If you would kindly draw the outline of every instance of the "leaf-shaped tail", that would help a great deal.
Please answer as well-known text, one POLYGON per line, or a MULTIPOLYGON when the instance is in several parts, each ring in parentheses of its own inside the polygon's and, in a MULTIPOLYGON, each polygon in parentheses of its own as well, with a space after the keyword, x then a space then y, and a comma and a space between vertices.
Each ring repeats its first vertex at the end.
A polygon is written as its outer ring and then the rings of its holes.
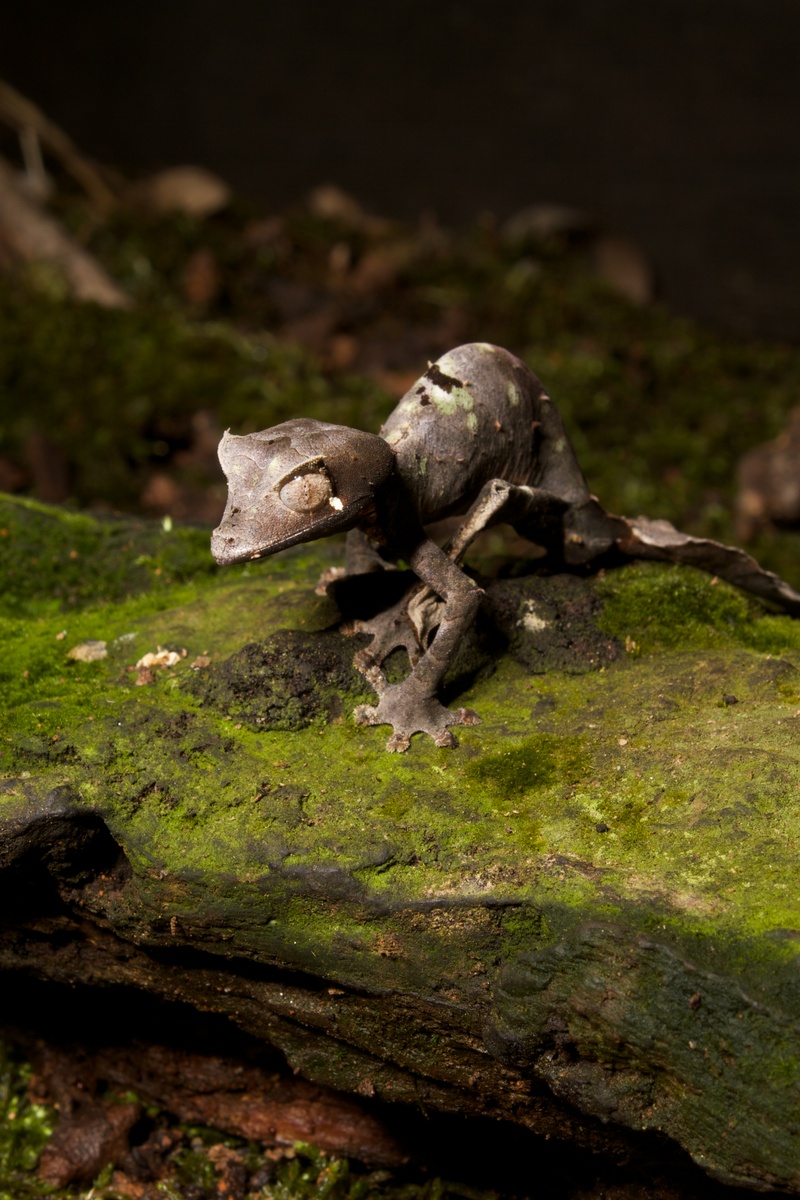
POLYGON ((715 575, 766 601, 779 606, 793 616, 800 617, 800 593, 774 573, 761 567, 753 557, 742 550, 710 539, 694 537, 681 532, 666 520, 652 520, 645 517, 629 518, 613 517, 613 521, 617 524, 615 540, 619 550, 630 557, 680 563, 693 566, 715 575))

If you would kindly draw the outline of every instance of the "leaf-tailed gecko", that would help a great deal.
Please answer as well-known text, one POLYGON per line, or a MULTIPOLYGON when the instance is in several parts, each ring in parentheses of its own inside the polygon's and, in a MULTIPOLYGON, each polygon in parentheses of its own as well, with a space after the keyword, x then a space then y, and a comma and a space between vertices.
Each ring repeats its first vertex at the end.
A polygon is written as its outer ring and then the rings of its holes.
POLYGON ((212 554, 220 565, 250 561, 335 532, 347 531, 346 574, 371 572, 403 559, 421 581, 395 605, 361 626, 373 639, 354 661, 377 692, 378 702, 354 710, 358 723, 393 727, 387 750, 406 750, 414 732, 427 732, 441 747, 457 744, 450 726, 479 723, 471 709, 448 710, 436 694, 455 649, 477 611, 483 592, 458 564, 476 535, 501 520, 544 549, 548 567, 575 568, 618 557, 659 559, 696 565, 800 616, 800 594, 741 550, 681 533, 666 521, 620 517, 607 513, 589 490, 557 409, 535 374, 507 350, 478 342, 456 348, 434 362, 398 403, 378 436, 331 423, 298 417, 261 432, 238 436, 225 432, 218 454, 229 485, 228 505, 211 541, 212 554), (389 683, 382 668, 387 656, 400 645, 407 650, 412 670, 400 683, 389 683), (425 526, 450 516, 464 516, 452 539, 441 548, 425 534, 425 526))

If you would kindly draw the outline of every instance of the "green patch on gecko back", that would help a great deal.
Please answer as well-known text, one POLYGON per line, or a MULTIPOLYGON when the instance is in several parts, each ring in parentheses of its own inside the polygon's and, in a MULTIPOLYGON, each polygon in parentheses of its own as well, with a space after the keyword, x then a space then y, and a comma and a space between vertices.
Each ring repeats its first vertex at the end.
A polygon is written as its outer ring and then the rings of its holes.
POLYGON ((472 415, 474 407, 474 399, 468 388, 457 386, 452 387, 449 391, 435 384, 429 383, 428 387, 431 401, 442 415, 450 416, 461 410, 472 415))

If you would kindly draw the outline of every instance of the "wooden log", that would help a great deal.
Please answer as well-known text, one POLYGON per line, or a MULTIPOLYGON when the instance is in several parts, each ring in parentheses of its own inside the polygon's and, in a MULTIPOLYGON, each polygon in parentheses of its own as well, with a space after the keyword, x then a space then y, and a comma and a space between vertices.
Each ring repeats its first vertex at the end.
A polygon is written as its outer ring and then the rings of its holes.
MULTIPOLYGON (((763 614, 731 589, 685 567, 633 566, 596 580, 532 577, 489 583, 481 623, 447 686, 484 718, 449 751, 417 738, 406 755, 386 755, 384 731, 355 727, 349 714, 360 684, 349 668, 354 644, 334 628, 342 613, 312 586, 329 560, 315 548, 198 584, 194 600, 182 585, 170 610, 161 588, 153 599, 10 623, 5 648, 7 711, 0 761, 0 968, 76 986, 121 986, 223 1015, 284 1055, 292 1069, 315 1083, 387 1101, 507 1119, 544 1135, 599 1149, 624 1149, 641 1129, 665 1132, 714 1175, 730 1183, 800 1192, 797 942, 800 910, 794 878, 799 841, 800 626, 788 618, 763 614), (159 645, 173 650, 138 688, 136 662, 159 645), (105 657, 81 662, 68 652, 86 638, 105 642, 105 657)), ((363 594, 340 592, 342 605, 367 604, 374 579, 363 594)), ((42 511, 42 546, 61 517, 42 511)))

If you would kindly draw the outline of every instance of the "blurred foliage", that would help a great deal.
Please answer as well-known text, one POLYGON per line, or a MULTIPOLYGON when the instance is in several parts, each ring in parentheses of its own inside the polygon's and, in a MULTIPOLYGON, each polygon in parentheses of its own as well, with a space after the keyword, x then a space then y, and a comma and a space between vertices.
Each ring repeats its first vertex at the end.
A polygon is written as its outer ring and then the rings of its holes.
POLYGON ((243 337, 224 324, 193 324, 177 312, 119 311, 61 301, 17 282, 3 282, 0 293, 0 453, 23 462, 31 436, 41 434, 64 455, 70 472, 71 498, 76 504, 135 509, 149 470, 188 445, 190 416, 201 410, 213 410, 221 423, 243 431, 257 429, 297 414, 336 416, 343 423, 359 423, 374 404, 375 388, 355 379, 332 386, 300 348, 275 345, 268 337, 243 337))
MULTIPOLYGON (((444 348, 471 339, 495 341, 522 355, 543 379, 563 413, 591 487, 613 511, 666 517, 691 532, 731 540, 735 463, 748 448, 776 435, 800 393, 800 348, 728 338, 674 316, 656 304, 637 306, 614 292, 595 275, 580 237, 511 238, 486 220, 456 235, 429 225, 414 228, 365 216, 361 221, 324 219, 303 207, 263 220, 237 206, 204 221, 178 214, 158 216, 124 206, 99 226, 73 200, 60 214, 137 300, 131 312, 112 312, 60 300, 40 278, 0 283, 0 456, 24 465, 32 434, 43 433, 67 461, 71 502, 136 510, 148 477, 157 469, 173 470, 191 441, 190 418, 201 409, 215 414, 219 426, 243 432, 302 414, 376 430, 392 405, 384 379, 387 370, 410 379, 444 348), (198 292, 188 277, 199 254, 212 275, 198 292)), ((775 534, 756 546, 758 556, 797 581, 798 536, 775 534)), ((196 471, 201 484, 213 467, 196 471)))

